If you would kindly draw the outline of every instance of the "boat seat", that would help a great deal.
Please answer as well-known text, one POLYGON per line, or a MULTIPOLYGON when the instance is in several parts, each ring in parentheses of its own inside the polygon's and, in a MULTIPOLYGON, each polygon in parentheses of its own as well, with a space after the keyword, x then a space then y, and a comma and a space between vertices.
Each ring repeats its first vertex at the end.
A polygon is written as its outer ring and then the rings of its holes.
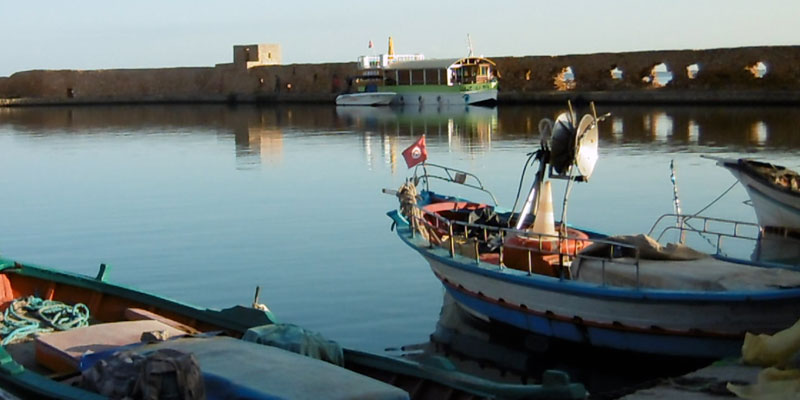
POLYGON ((172 327, 183 331, 190 334, 200 333, 201 332, 191 326, 179 322, 159 314, 154 313, 144 309, 138 308, 126 308, 124 312, 125 317, 129 320, 154 320, 159 321, 172 327))
POLYGON ((35 339, 35 358, 37 363, 57 373, 66 373, 79 371, 80 357, 88 352, 96 352, 105 351, 133 344, 140 343, 143 332, 166 331, 167 337, 186 335, 184 331, 172 327, 160 321, 152 320, 141 320, 139 321, 125 321, 97 324, 65 331, 42 334, 35 339))
POLYGON ((402 389, 329 363, 290 352, 276 347, 249 342, 229 337, 219 336, 215 337, 195 337, 179 338, 137 347, 132 350, 140 353, 169 348, 194 355, 203 373, 207 398, 288 399, 357 399, 394 400, 409 399, 409 394, 402 389))

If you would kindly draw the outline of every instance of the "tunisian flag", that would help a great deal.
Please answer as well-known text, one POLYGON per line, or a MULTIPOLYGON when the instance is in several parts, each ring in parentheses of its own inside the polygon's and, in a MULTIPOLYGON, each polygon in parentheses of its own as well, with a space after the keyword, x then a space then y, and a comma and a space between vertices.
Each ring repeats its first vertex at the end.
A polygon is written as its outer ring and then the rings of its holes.
POLYGON ((416 142, 402 152, 402 154, 409 168, 410 168, 420 163, 425 161, 427 158, 425 135, 422 135, 416 142))

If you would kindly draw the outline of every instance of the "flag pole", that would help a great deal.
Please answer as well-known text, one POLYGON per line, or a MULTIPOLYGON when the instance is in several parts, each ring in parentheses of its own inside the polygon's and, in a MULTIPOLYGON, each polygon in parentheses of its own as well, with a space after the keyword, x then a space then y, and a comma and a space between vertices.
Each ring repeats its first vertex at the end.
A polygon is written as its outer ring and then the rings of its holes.
MULTIPOLYGON (((427 157, 426 159, 422 161, 422 165, 424 174, 426 177, 426 181, 425 179, 426 185, 426 191, 430 191, 429 186, 429 179, 427 179, 428 174, 427 171, 426 165, 427 157)), ((425 138, 425 133, 424 134, 423 132, 422 137, 425 138)), ((426 139, 425 142, 427 143, 426 139)))

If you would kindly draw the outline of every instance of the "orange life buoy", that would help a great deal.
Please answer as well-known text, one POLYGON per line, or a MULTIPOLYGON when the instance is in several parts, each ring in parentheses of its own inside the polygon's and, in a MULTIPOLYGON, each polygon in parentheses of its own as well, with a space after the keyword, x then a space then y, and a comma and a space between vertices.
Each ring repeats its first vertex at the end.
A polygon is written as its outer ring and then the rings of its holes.
POLYGON ((537 237, 521 237, 517 236, 506 238, 503 250, 503 264, 507 267, 524 271, 530 270, 534 273, 552 276, 560 276, 559 263, 564 260, 564 256, 568 259, 576 254, 591 243, 587 234, 576 229, 568 228, 566 239, 548 238, 541 240, 537 237), (528 256, 530 252, 530 264, 528 256))

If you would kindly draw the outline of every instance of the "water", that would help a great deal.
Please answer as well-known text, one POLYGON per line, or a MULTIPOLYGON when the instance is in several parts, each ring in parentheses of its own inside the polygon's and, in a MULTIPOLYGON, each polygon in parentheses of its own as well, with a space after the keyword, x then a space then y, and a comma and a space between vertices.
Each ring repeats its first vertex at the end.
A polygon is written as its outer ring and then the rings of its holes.
MULTIPOLYGON (((553 117, 566 107, 523 107, 427 109, 339 108, 328 106, 235 107, 209 106, 142 106, 0 109, 0 188, 0 250, 5 257, 92 275, 100 263, 111 264, 111 280, 189 303, 217 308, 250 303, 257 284, 262 287, 261 298, 283 322, 299 323, 347 346, 375 352, 426 342, 437 326, 444 291, 421 257, 399 242, 385 213, 396 206, 396 198, 381 193, 381 188, 399 188, 408 171, 399 153, 422 133, 427 133, 429 161, 477 173, 503 206, 512 206, 526 154, 538 148, 538 120, 553 117)), ((613 113, 601 126, 600 160, 589 183, 576 185, 569 204, 569 222, 609 233, 647 232, 656 216, 674 210, 669 164, 674 159, 682 210, 688 214, 700 210, 735 182, 731 175, 699 154, 758 158, 800 170, 800 111, 794 108, 716 107, 599 107, 599 113, 613 113)), ((744 191, 738 184, 703 214, 712 216, 756 221, 744 191)), ((563 182, 554 183, 555 213, 560 216, 563 182)))

